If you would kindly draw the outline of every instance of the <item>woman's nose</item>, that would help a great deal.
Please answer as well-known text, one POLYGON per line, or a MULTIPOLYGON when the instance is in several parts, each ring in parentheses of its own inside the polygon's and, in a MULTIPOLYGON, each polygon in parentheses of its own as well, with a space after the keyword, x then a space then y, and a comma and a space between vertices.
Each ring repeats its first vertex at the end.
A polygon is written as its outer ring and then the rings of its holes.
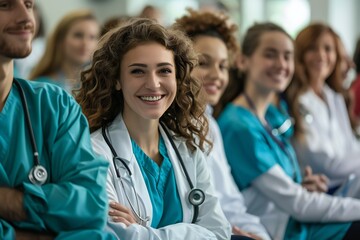
POLYGON ((160 80, 158 76, 157 77, 156 73, 152 73, 147 77, 145 87, 149 89, 155 89, 160 87, 160 80))

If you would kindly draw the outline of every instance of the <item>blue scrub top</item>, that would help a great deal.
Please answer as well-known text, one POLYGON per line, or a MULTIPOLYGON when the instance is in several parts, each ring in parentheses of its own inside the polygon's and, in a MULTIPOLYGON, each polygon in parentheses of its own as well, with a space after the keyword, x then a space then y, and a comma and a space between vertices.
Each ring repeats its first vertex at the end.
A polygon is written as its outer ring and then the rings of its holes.
POLYGON ((153 215, 151 227, 158 228, 182 222, 183 220, 183 213, 179 195, 177 190, 177 186, 174 171, 170 160, 167 151, 163 138, 160 136, 159 145, 159 151, 163 159, 161 166, 160 166, 154 161, 146 155, 133 139, 131 139, 133 151, 138 163, 148 190, 153 209, 153 215))
MULTIPOLYGON (((301 179, 300 169, 297 162, 296 156, 287 136, 283 135, 276 136, 279 141, 285 146, 286 151, 275 141, 254 114, 247 109, 243 107, 231 104, 228 104, 218 119, 220 129, 223 136, 225 150, 232 174, 238 187, 244 189, 250 186, 251 182, 261 175, 265 173, 276 164, 280 165, 288 176, 290 176, 295 182, 300 183, 301 179)), ((290 217, 287 227, 284 239, 289 240, 332 239, 339 240, 343 238, 352 223, 336 223, 332 224, 312 223, 306 223, 300 222, 290 217)), ((281 111, 272 106, 268 109, 272 112, 266 114, 266 118, 270 126, 278 126, 286 118, 281 111)))
MULTIPOLYGON (((281 99, 279 105, 279 107, 275 107, 277 106, 271 104, 268 108, 266 114, 265 119, 266 117, 267 121, 271 122, 271 126, 274 128, 279 128, 286 120, 290 120, 293 121, 289 115, 288 112, 288 107, 285 101, 281 99)), ((294 132, 294 127, 293 122, 291 126, 291 127, 286 130, 282 135, 286 138, 290 139, 293 136, 294 132)))
MULTIPOLYGON (((232 104, 228 104, 218 119, 219 126, 223 137, 225 152, 235 180, 241 191, 250 186, 251 182, 259 176, 265 173, 276 164, 279 164, 288 175, 297 183, 301 183, 301 176, 295 153, 288 139, 283 136, 277 136, 278 140, 282 143, 286 151, 280 147, 269 134, 261 123, 254 114, 247 109, 240 106, 236 106, 232 104)), ((270 125, 274 124, 269 118, 268 120, 270 125)))
POLYGON ((22 80, 18 79, 26 96, 30 117, 39 154, 40 164, 46 168, 49 176, 46 183, 40 187, 29 182, 28 176, 30 169, 34 166, 33 152, 18 88, 13 84, 4 106, 0 113, 0 186, 21 189, 24 195, 23 203, 28 219, 20 222, 0 220, 0 239, 15 239, 14 227, 42 232, 53 232, 59 234, 56 239, 86 239, 92 236, 98 239, 112 238, 111 236, 102 230, 105 226, 108 202, 105 189, 108 162, 93 153, 87 121, 76 101, 64 91, 53 85, 22 80))

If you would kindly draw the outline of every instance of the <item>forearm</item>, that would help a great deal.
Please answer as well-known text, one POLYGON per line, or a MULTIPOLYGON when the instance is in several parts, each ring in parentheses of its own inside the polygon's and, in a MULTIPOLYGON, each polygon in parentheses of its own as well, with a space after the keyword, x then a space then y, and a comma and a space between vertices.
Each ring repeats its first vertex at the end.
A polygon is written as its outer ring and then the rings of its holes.
POLYGON ((27 216, 25 210, 23 206, 23 194, 20 190, 10 188, 0 187, 0 217, 8 221, 22 221, 26 220, 27 216))
POLYGON ((118 238, 123 239, 131 240, 144 239, 161 239, 184 240, 188 239, 209 240, 217 240, 216 236, 210 231, 200 226, 195 224, 185 223, 181 223, 169 225, 165 227, 157 229, 149 227, 144 227, 137 224, 133 224, 127 227, 122 223, 117 223, 108 221, 107 227, 112 230, 111 231, 115 233, 118 238))
POLYGON ((360 201, 355 199, 347 198, 336 198, 323 193, 309 192, 299 185, 293 182, 292 179, 287 176, 279 166, 275 166, 266 173, 256 179, 253 183, 254 187, 266 196, 277 205, 278 208, 286 212, 297 220, 311 222, 334 222, 338 221, 342 222, 347 221, 352 221, 360 219, 360 213, 356 210, 360 209, 360 201))
MULTIPOLYGON (((38 230, 50 230, 57 233, 63 231, 69 231, 87 228, 90 229, 102 229, 105 223, 105 218, 107 210, 107 200, 105 191, 93 181, 86 179, 89 182, 86 184, 67 182, 59 184, 46 184, 40 188, 35 186, 32 184, 24 184, 24 206, 29 218, 32 222, 37 223, 38 230), (82 212, 78 210, 82 208, 82 212)), ((97 170, 93 175, 97 174, 97 170)))
POLYGON ((55 238, 56 237, 52 234, 48 233, 41 233, 30 231, 18 229, 15 230, 16 236, 15 240, 51 240, 55 238))
POLYGON ((312 135, 307 137, 306 143, 295 142, 296 150, 299 157, 299 161, 303 166, 307 165, 311 166, 315 173, 322 173, 326 175, 330 180, 330 185, 332 185, 334 180, 338 183, 340 181, 346 179, 349 174, 354 173, 359 175, 360 171, 358 170, 360 166, 360 151, 347 150, 345 154, 340 154, 334 153, 334 149, 328 146, 332 146, 331 142, 323 140, 323 143, 314 143, 314 138, 316 138, 312 135))
MULTIPOLYGON (((258 236, 263 240, 269 240, 271 239, 264 226, 261 225, 261 223, 257 223, 253 222, 254 223, 249 222, 251 223, 245 223, 237 225, 234 225, 237 227, 247 232, 258 236)), ((248 221, 247 220, 245 217, 244 222, 248 221)))

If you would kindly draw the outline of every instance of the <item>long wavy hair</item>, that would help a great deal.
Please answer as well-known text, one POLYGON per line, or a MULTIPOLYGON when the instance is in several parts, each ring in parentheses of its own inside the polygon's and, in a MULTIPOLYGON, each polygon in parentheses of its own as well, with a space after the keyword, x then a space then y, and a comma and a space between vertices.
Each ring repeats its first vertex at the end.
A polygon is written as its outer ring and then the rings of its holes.
POLYGON ((333 36, 335 49, 337 57, 335 67, 325 81, 328 85, 331 88, 335 91, 342 94, 344 93, 343 82, 341 71, 341 61, 340 54, 337 42, 337 34, 327 25, 320 23, 314 23, 302 29, 295 39, 295 70, 293 79, 285 92, 285 96, 288 103, 291 115, 295 118, 294 135, 298 140, 303 140, 304 134, 304 126, 300 108, 299 97, 310 88, 310 83, 309 74, 307 71, 304 61, 304 56, 314 45, 319 38, 325 33, 329 33, 333 36))
POLYGON ((176 137, 180 137, 184 138, 188 147, 193 151, 197 146, 204 151, 206 143, 211 144, 205 137, 208 130, 208 123, 204 115, 205 106, 204 97, 200 94, 201 86, 201 80, 192 78, 190 74, 194 67, 197 61, 191 42, 181 31, 165 28, 153 20, 141 18, 135 18, 111 30, 103 36, 100 40, 98 48, 94 53, 91 67, 81 73, 81 78, 82 86, 77 92, 76 98, 88 120, 92 132, 102 127, 110 124, 118 114, 122 113, 124 105, 124 101, 122 90, 118 91, 115 87, 120 77, 120 68, 123 57, 128 51, 142 44, 149 42, 157 42, 174 53, 177 85, 177 93, 174 101, 160 119, 166 126, 174 132, 176 137))
MULTIPOLYGON (((291 36, 281 27, 276 24, 269 22, 262 23, 256 23, 248 29, 243 39, 241 47, 241 54, 247 57, 251 57, 256 50, 260 44, 261 37, 266 33, 271 32, 279 32, 284 34, 292 40, 291 36)), ((240 71, 240 69, 236 67, 232 67, 229 71, 229 77, 230 79, 229 84, 219 102, 215 107, 214 114, 215 117, 218 117, 227 104, 231 102, 238 96, 244 92, 246 81, 247 76, 245 72, 240 71)))
POLYGON ((48 39, 46 45, 45 51, 38 64, 34 68, 30 74, 29 79, 35 79, 41 76, 48 76, 55 73, 60 69, 62 64, 64 60, 64 51, 63 44, 66 37, 70 29, 76 22, 86 20, 90 20, 97 21, 95 15, 89 10, 78 10, 71 12, 66 15, 61 19, 48 39))

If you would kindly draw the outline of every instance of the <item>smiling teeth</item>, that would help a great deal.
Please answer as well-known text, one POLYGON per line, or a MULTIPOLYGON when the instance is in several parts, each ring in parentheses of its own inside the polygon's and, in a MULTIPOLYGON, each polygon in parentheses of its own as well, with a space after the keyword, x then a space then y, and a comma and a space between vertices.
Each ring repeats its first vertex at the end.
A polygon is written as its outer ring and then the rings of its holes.
POLYGON ((161 96, 142 96, 141 99, 145 101, 157 101, 161 99, 161 96))

